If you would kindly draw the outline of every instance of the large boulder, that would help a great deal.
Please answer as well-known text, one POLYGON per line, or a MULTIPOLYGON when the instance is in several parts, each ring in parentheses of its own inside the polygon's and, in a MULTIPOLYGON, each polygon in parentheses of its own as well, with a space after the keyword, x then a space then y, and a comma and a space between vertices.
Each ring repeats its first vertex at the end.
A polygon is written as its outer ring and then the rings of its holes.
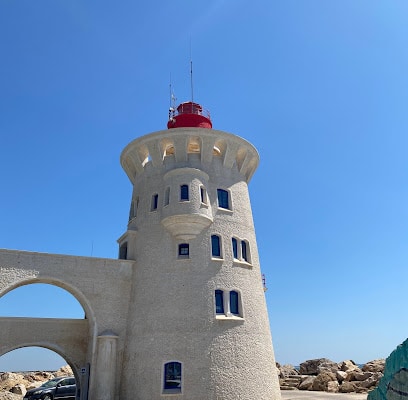
POLYGON ((312 389, 312 390, 317 391, 327 391, 329 386, 329 382, 335 382, 337 383, 336 375, 334 373, 330 372, 321 372, 316 378, 313 382, 312 389))
POLYGON ((72 376, 74 375, 72 370, 70 366, 68 365, 62 367, 54 373, 55 377, 64 376, 72 376))
POLYGON ((357 388, 356 384, 354 382, 344 381, 343 381, 341 385, 339 387, 339 392, 342 393, 347 393, 356 392, 357 388))
POLYGON ((346 372, 351 371, 355 369, 359 368, 353 360, 346 360, 339 363, 339 369, 342 371, 346 372))
POLYGON ((336 373, 339 369, 338 363, 328 360, 319 364, 317 367, 318 374, 319 374, 323 372, 331 372, 336 373))
POLYGON ((299 375, 299 373, 295 368, 294 366, 290 364, 285 364, 287 365, 280 366, 279 371, 279 376, 282 378, 288 377, 294 375, 299 375))
POLYGON ((374 360, 367 363, 362 367, 362 371, 375 372, 379 372, 383 373, 384 372, 385 364, 385 359, 376 359, 378 360, 374 360))
POLYGON ((20 400, 22 399, 21 395, 14 394, 10 392, 6 391, 0 391, 0 400, 20 400))
POLYGON ((298 387, 299 390, 312 390, 314 380, 316 379, 316 376, 304 376, 306 377, 302 377, 302 380, 298 387))
POLYGON ((320 371, 318 369, 320 365, 326 365, 337 364, 326 358, 319 358, 321 359, 316 359, 308 360, 300 364, 299 373, 302 375, 318 375, 320 371))
POLYGON ((329 381, 327 384, 327 392, 336 393, 339 391, 339 384, 337 380, 333 381, 329 381))
POLYGON ((10 389, 10 392, 16 394, 24 396, 25 395, 27 391, 26 388, 24 384, 18 384, 16 385, 10 389))
POLYGON ((344 381, 347 377, 347 372, 343 371, 339 370, 341 371, 336 371, 336 377, 337 379, 340 383, 344 381))

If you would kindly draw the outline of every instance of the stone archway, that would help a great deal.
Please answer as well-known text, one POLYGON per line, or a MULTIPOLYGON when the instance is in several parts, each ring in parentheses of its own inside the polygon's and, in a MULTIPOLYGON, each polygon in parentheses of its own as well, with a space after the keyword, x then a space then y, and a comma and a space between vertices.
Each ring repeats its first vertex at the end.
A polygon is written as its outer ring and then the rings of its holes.
MULTIPOLYGON (((76 381, 77 391, 78 395, 81 391, 82 380, 81 377, 74 369, 71 360, 65 359, 63 354, 60 353, 61 350, 57 348, 51 348, 52 346, 45 347, 43 346, 25 345, 5 352, 0 358, 7 356, 24 349, 37 349, 47 350, 47 352, 43 352, 37 353, 42 356, 46 353, 54 353, 61 357, 61 363, 58 368, 52 369, 38 368, 34 366, 42 360, 34 360, 30 363, 28 368, 23 371, 11 369, 7 369, 8 372, 13 372, 9 375, 11 378, 8 384, 23 384, 27 387, 32 386, 36 387, 52 378, 56 377, 69 376, 71 373, 65 370, 59 371, 63 366, 64 367, 68 365, 71 369, 74 375, 76 381), (59 375, 55 375, 52 373, 58 371, 59 375)), ((31 352, 29 356, 33 356, 31 352)), ((24 354, 25 357, 28 354, 24 354)))
POLYGON ((77 289, 59 280, 47 278, 37 279, 20 280, 3 289, 0 293, 0 298, 13 290, 30 284, 45 283, 60 287, 70 293, 79 303, 82 307, 85 315, 84 319, 60 318, 4 317, 0 317, 0 356, 18 348, 34 346, 48 349, 55 352, 65 359, 72 369, 76 379, 78 387, 82 388, 80 399, 87 400, 89 373, 89 367, 92 361, 95 324, 93 317, 93 312, 86 299, 77 289))

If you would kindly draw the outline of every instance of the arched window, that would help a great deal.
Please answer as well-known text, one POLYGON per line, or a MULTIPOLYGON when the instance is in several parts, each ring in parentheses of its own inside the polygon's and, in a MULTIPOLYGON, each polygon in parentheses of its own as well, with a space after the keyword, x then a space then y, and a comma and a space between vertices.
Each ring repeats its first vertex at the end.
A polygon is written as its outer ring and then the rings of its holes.
POLYGON ((233 257, 234 259, 238 259, 239 255, 238 257, 238 243, 237 239, 233 237, 232 239, 232 243, 233 257))
POLYGON ((163 393, 180 393, 182 385, 182 366, 180 362, 171 361, 165 364, 164 367, 164 378, 163 393))
POLYGON ((180 201, 188 201, 189 199, 189 189, 188 185, 181 185, 180 188, 180 201))
POLYGON ((218 207, 226 209, 230 209, 229 194, 229 192, 225 190, 221 189, 217 189, 218 205, 218 207))
POLYGON ((219 236, 217 235, 212 235, 211 238, 211 245, 212 257, 222 258, 221 257, 221 241, 219 236))
POLYGON ((239 296, 238 292, 234 291, 230 291, 230 310, 231 314, 237 315, 241 314, 239 312, 239 296))
POLYGON ((215 293, 215 302, 216 314, 224 314, 223 294, 223 291, 221 290, 216 290, 215 293))
POLYGON ((241 241, 241 248, 242 258, 245 262, 249 262, 249 251, 248 244, 245 240, 241 241))

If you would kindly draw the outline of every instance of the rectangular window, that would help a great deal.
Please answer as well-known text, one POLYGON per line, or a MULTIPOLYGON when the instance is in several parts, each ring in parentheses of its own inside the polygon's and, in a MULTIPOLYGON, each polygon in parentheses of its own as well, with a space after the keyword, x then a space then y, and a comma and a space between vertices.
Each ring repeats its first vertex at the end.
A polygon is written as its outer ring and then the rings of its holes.
POLYGON ((167 187, 165 191, 164 202, 164 206, 165 206, 169 205, 170 197, 170 187, 167 187))
POLYGON ((247 245, 248 244, 244 241, 241 241, 241 247, 242 255, 242 259, 247 262, 248 262, 247 245))
POLYGON ((207 204, 207 197, 206 190, 202 185, 200 188, 200 193, 201 203, 207 204))
POLYGON ((218 207, 226 209, 230 209, 229 200, 229 192, 225 190, 221 189, 217 189, 218 205, 218 207))
POLYGON ((177 362, 169 362, 164 365, 164 393, 180 393, 182 385, 181 384, 182 374, 181 363, 177 362))
POLYGON ((188 185, 181 185, 180 190, 180 201, 188 201, 189 199, 189 189, 188 185))
POLYGON ((233 256, 234 259, 238 259, 238 242, 236 238, 232 238, 232 242, 233 256))
POLYGON ((216 235, 212 235, 211 237, 212 255, 214 257, 221 257, 221 250, 220 237, 216 235))
POLYGON ((181 243, 183 244, 179 244, 179 248, 178 255, 185 258, 189 256, 189 244, 185 243, 181 243))
POLYGON ((231 314, 238 315, 239 315, 239 297, 238 292, 234 291, 231 291, 230 294, 230 310, 231 314))
POLYGON ((129 217, 129 221, 137 216, 137 212, 139 201, 139 197, 136 197, 135 200, 132 200, 130 210, 129 217))
POLYGON ((158 204, 158 194, 154 194, 152 197, 151 206, 151 211, 157 210, 158 204))
POLYGON ((224 314, 223 294, 223 291, 221 290, 216 290, 215 293, 215 300, 216 314, 224 314))

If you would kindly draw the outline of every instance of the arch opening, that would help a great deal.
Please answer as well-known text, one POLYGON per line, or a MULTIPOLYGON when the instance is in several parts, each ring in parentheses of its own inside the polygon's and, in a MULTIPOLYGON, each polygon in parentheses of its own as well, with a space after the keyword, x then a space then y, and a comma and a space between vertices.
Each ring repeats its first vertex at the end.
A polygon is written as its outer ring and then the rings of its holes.
POLYGON ((5 391, 11 391, 18 386, 18 392, 24 395, 28 391, 40 391, 45 386, 43 395, 50 393, 51 395, 57 391, 68 396, 76 396, 80 391, 81 382, 71 362, 59 351, 45 347, 29 345, 15 348, 0 356, 0 371, 12 373, 9 379, 2 380, 0 390, 5 391))

